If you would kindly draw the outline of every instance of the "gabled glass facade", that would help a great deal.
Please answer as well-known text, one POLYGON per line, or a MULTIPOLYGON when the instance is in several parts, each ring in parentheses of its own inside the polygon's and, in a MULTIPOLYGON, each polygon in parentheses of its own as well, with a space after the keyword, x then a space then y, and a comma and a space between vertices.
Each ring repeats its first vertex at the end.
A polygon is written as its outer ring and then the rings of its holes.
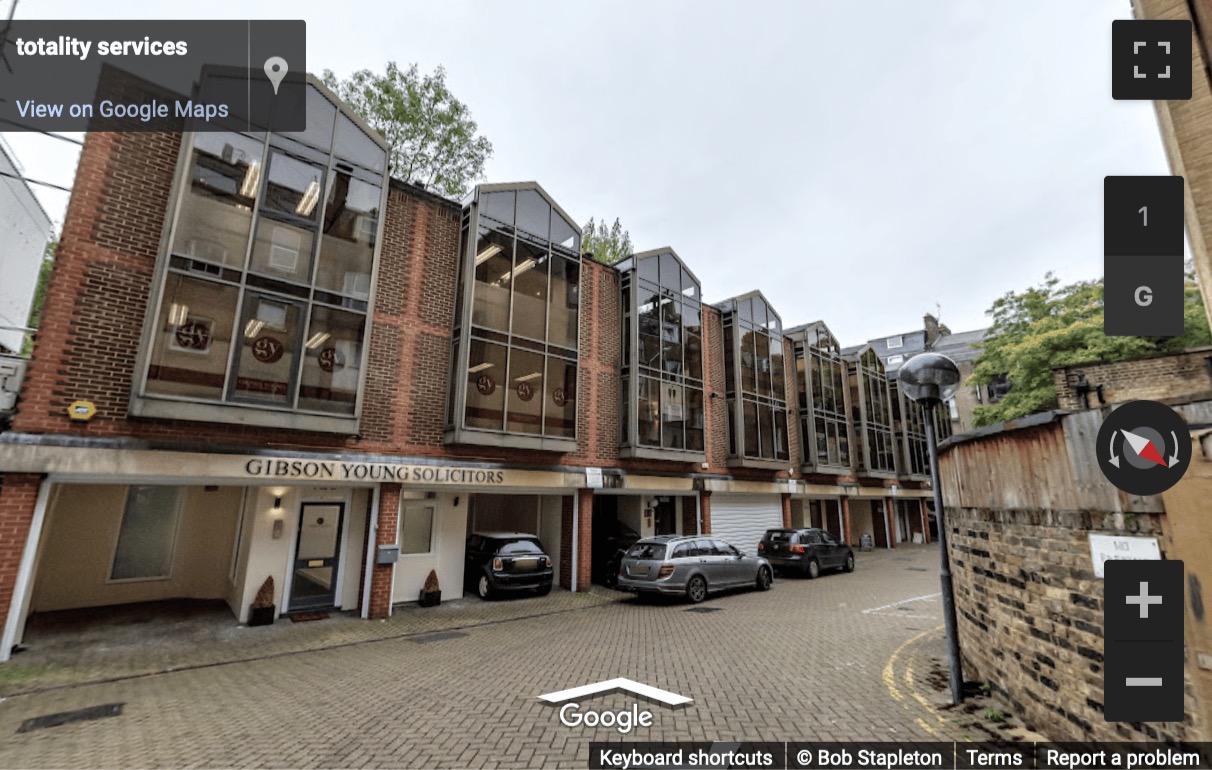
POLYGON ((159 262, 144 364, 131 405, 133 415, 239 422, 357 434, 370 324, 369 317, 387 183, 387 147, 318 83, 307 86, 307 129, 297 133, 197 133, 186 136, 165 254, 159 262))
POLYGON ((701 288, 697 279, 671 249, 660 249, 631 256, 616 266, 620 273, 622 320, 622 368, 620 439, 623 456, 696 461, 705 459, 705 424, 701 288))
POLYGON ((753 292, 717 304, 723 315, 723 327, 730 464, 777 468, 784 466, 789 459, 788 429, 782 321, 759 292, 753 292))
POLYGON ((446 437, 447 443, 469 443, 563 451, 575 450, 580 299, 580 227, 535 183, 478 186, 463 211, 446 437))
POLYGON ((867 473, 893 476, 896 472, 896 453, 890 392, 885 369, 877 354, 870 346, 865 346, 849 362, 851 406, 855 428, 861 438, 861 450, 856 456, 856 469, 867 473))
POLYGON ((894 422, 901 449, 901 475, 918 480, 929 480, 930 471, 925 430, 924 410, 921 405, 906 397, 899 387, 898 381, 894 377, 889 379, 889 388, 894 422))
POLYGON ((807 325, 796 337, 795 347, 799 418, 805 469, 810 471, 844 473, 852 470, 851 437, 848 402, 849 396, 847 364, 842 357, 837 340, 822 322, 807 325))

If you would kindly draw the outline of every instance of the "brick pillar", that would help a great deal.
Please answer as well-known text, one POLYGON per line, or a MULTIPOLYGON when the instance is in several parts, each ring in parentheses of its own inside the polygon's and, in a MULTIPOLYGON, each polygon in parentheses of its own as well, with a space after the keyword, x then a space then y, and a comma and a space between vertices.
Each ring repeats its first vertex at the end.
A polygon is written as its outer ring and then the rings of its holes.
POLYGON ((699 534, 698 530, 697 511, 697 498, 687 496, 680 498, 682 502, 682 534, 699 534))
POLYGON ((711 523, 711 491, 700 491, 700 497, 701 519, 701 534, 711 534, 712 530, 711 523))
POLYGON ((851 522, 849 500, 849 496, 843 496, 840 501, 841 505, 843 532, 843 541, 847 544, 852 546, 857 545, 852 539, 851 522))
POLYGON ((928 514, 924 500, 919 497, 918 501, 923 537, 923 542, 927 544, 932 543, 928 524, 929 522, 928 514))
POLYGON ((783 525, 784 528, 791 528, 792 524, 791 505, 791 495, 788 493, 782 493, 781 498, 783 525))
MULTIPOLYGON (((397 537, 401 484, 382 484, 380 487, 378 521, 375 537, 376 545, 394 544, 397 537)), ((380 619, 389 617, 391 613, 391 592, 394 579, 394 565, 381 565, 375 564, 372 569, 369 619, 380 619)))
POLYGON ((895 548, 897 540, 896 525, 895 507, 891 498, 884 498, 885 519, 887 530, 888 548, 895 548))
POLYGON ((558 577, 560 586, 566 589, 572 589, 573 537, 574 527, 573 523, 574 495, 564 495, 562 499, 562 509, 560 555, 560 573, 558 577))
POLYGON ((591 582, 593 493, 593 489, 583 488, 577 490, 578 498, 577 578, 577 592, 585 592, 589 590, 591 582))
POLYGON ((37 498, 42 481, 42 475, 26 473, 7 473, 0 480, 0 634, 5 627, 12 604, 18 570, 29 535, 37 498))

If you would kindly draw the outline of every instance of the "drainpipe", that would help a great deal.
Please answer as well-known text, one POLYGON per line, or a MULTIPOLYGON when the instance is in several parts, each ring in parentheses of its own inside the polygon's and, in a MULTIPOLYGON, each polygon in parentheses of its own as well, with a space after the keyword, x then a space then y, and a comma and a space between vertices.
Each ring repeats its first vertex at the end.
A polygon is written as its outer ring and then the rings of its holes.
POLYGON ((573 497, 572 548, 571 584, 570 590, 575 593, 578 589, 578 544, 579 522, 579 493, 574 493, 573 497))

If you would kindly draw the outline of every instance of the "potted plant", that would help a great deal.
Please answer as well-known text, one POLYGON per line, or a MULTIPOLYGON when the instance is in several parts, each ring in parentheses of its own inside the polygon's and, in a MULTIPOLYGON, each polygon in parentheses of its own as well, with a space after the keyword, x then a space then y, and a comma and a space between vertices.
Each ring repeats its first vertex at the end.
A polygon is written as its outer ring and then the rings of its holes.
POLYGON ((441 597, 441 592, 438 578, 435 570, 431 570, 428 575, 425 581, 419 597, 419 605, 422 607, 430 607, 440 605, 441 597))
POLYGON ((276 608, 274 602, 274 582, 272 576, 268 576, 258 591, 251 606, 247 626, 254 626, 268 625, 274 623, 276 615, 276 608))

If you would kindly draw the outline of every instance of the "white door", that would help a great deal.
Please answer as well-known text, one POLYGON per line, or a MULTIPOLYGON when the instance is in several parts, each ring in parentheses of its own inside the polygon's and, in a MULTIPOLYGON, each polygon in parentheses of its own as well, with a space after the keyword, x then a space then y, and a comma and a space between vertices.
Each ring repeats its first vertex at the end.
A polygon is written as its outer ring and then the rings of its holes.
POLYGON ((711 497, 711 536, 723 539, 749 555, 756 555, 758 545, 766 530, 783 527, 781 500, 779 495, 729 494, 714 493, 711 497))

